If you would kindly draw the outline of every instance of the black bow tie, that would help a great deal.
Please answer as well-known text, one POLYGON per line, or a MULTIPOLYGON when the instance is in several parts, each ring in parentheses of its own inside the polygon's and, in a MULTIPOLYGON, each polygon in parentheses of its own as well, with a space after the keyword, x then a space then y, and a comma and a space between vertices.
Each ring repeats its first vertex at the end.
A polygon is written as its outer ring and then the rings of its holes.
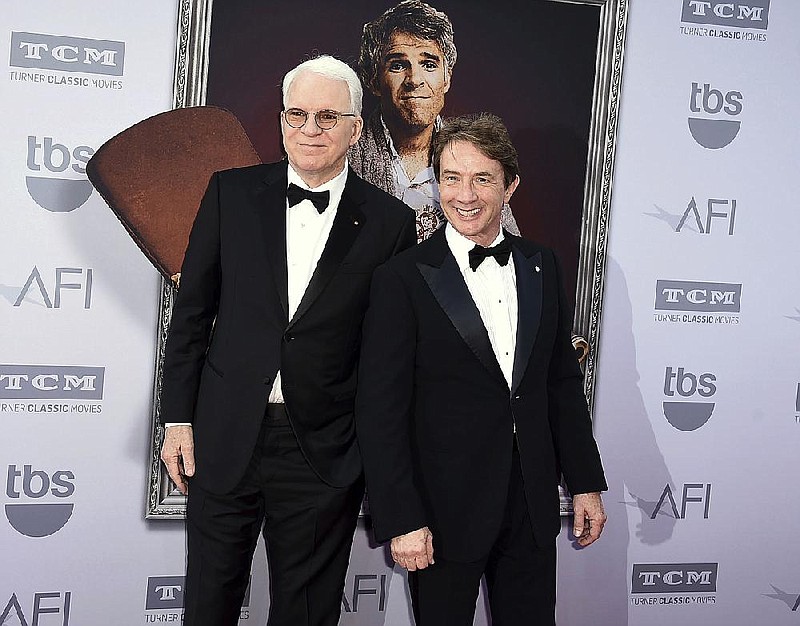
POLYGON ((301 188, 293 183, 290 183, 287 190, 287 198, 289 207, 296 205, 305 199, 310 200, 321 215, 329 205, 330 191, 315 192, 301 188))
POLYGON ((506 238, 498 244, 494 246, 487 248, 476 244, 474 248, 470 250, 468 254, 469 260, 469 264, 472 270, 476 271, 485 258, 492 256, 496 259, 497 263, 501 266, 507 265, 511 252, 511 243, 510 239, 506 238))

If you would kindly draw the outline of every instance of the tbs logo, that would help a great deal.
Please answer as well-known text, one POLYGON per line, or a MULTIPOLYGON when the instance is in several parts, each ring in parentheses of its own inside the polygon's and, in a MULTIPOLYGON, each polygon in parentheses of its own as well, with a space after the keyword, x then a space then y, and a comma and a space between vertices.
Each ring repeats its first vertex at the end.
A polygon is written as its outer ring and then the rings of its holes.
MULTIPOLYGON (((717 391, 716 383, 717 379, 713 373, 704 373, 697 375, 679 366, 676 371, 672 366, 666 368, 663 391, 666 398, 673 398, 677 396, 684 398, 694 398, 698 396, 703 399, 711 399, 717 391)), ((716 403, 710 401, 688 400, 667 400, 662 403, 664 415, 669 423, 679 431, 694 431, 703 426, 710 419, 716 403)))
POLYGON ((27 136, 27 157, 26 162, 28 171, 32 173, 26 176, 26 187, 33 200, 41 207, 52 212, 70 212, 83 205, 91 195, 93 188, 91 184, 85 177, 85 165, 95 152, 90 146, 79 145, 71 149, 63 144, 55 142, 52 137, 27 136), (64 174, 72 174, 73 172, 83 176, 78 179, 64 177, 64 174))
POLYGON ((74 480, 76 475, 70 470, 57 470, 51 474, 43 470, 34 470, 32 465, 24 465, 21 469, 15 465, 8 465, 6 495, 10 499, 5 505, 6 517, 13 528, 21 534, 30 537, 43 537, 51 535, 63 528, 72 515, 74 506, 71 502, 58 501, 70 498, 75 492, 74 480))
POLYGON ((743 96, 741 92, 733 90, 725 92, 713 87, 710 83, 699 84, 693 81, 691 90, 689 106, 691 114, 688 120, 689 129, 696 142, 707 149, 720 149, 730 144, 739 133, 741 122, 737 118, 743 111, 743 96))

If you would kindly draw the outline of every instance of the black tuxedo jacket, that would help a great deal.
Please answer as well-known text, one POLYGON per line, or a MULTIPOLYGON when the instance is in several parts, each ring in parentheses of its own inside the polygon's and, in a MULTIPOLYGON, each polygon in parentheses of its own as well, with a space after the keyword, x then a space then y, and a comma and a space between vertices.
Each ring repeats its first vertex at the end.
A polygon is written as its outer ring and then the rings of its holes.
POLYGON ((414 214, 403 203, 357 177, 350 171, 328 241, 295 315, 289 320, 287 297, 286 214, 287 162, 224 171, 214 174, 199 209, 188 244, 166 346, 160 408, 163 422, 192 422, 195 442, 196 472, 192 480, 213 493, 225 493, 234 487, 244 474, 255 447, 273 382, 280 368, 283 392, 290 421, 307 460, 322 480, 334 486, 347 486, 361 474, 361 464, 355 439, 353 413, 362 325, 373 269, 415 241, 414 214))
POLYGON ((374 273, 370 304, 364 326, 356 418, 376 539, 383 541, 428 525, 433 533, 434 551, 451 560, 469 562, 487 555, 496 537, 503 517, 509 481, 514 436, 517 441, 534 535, 542 546, 560 531, 558 484, 561 471, 572 493, 602 491, 606 486, 582 388, 582 377, 570 339, 571 315, 562 288, 557 261, 550 250, 510 234, 518 294, 518 325, 511 390, 504 378, 479 313, 441 229, 428 240, 390 260, 374 273))

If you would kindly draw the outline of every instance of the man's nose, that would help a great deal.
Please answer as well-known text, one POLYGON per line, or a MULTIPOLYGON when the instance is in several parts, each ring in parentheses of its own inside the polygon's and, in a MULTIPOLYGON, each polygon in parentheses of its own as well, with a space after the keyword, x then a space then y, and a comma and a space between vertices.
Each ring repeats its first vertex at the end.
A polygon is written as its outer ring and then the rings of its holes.
POLYGON ((456 197, 460 202, 467 203, 474 202, 477 198, 477 194, 474 186, 471 180, 462 180, 459 184, 456 197))
POLYGON ((425 77, 422 68, 416 66, 412 66, 407 70, 405 79, 406 87, 409 89, 416 89, 422 86, 425 82, 425 77))
POLYGON ((305 135, 312 136, 316 136, 324 132, 317 124, 316 119, 316 115, 309 113, 306 121, 301 130, 305 135))

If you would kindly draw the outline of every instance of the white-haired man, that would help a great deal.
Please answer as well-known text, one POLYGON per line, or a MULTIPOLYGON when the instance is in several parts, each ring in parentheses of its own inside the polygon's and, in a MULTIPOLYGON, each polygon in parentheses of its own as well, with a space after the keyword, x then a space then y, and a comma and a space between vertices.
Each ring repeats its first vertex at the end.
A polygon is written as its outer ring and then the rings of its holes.
POLYGON ((187 570, 185 596, 185 626, 225 626, 237 624, 257 537, 262 531, 267 545, 270 573, 270 626, 336 625, 352 537, 363 492, 361 463, 354 433, 353 412, 361 328, 373 268, 415 242, 414 213, 395 198, 358 178, 348 167, 346 153, 361 135, 361 86, 355 73, 345 64, 327 55, 300 64, 284 76, 281 127, 287 161, 215 173, 201 204, 187 248, 165 353, 161 414, 167 426, 162 458, 178 487, 187 494, 187 570))

